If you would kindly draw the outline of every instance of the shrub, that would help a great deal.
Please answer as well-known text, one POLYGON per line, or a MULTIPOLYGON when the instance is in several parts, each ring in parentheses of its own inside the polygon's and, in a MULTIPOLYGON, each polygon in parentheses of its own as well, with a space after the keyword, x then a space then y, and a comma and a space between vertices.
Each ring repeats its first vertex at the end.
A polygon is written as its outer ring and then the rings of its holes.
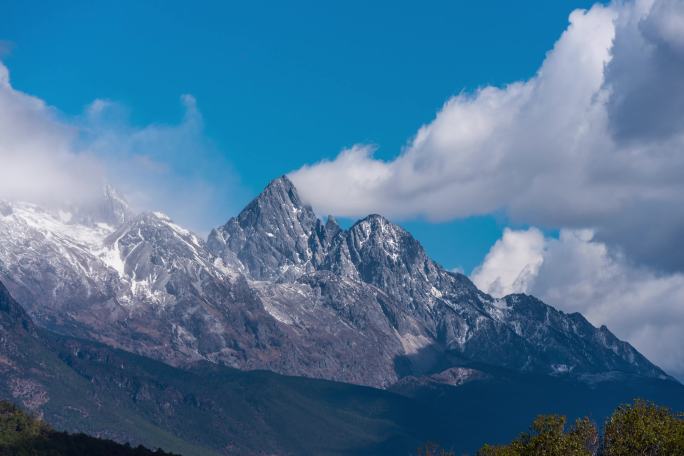
POLYGON ((671 455, 684 455, 684 422, 681 415, 677 416, 670 409, 641 400, 637 400, 631 405, 624 405, 619 407, 608 420, 605 426, 604 451, 604 456, 626 456, 639 455, 648 456, 671 455))
POLYGON ((557 415, 543 415, 536 418, 532 424, 530 432, 524 433, 508 445, 495 446, 485 445, 477 454, 481 456, 523 456, 532 455, 555 456, 590 456, 594 455, 598 446, 598 435, 595 427, 588 418, 579 419, 565 432, 566 417, 557 415))

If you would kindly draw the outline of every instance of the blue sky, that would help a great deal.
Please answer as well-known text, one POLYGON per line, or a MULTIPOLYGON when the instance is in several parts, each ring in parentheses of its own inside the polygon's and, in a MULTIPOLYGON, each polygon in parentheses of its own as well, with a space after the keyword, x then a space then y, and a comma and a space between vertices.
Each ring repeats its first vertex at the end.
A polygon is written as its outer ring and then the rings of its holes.
MULTIPOLYGON (((181 94, 193 94, 203 117, 205 134, 222 158, 217 166, 194 166, 186 152, 165 155, 179 173, 201 173, 209 182, 239 178, 239 185, 231 186, 223 205, 194 225, 202 231, 227 219, 273 178, 323 158, 332 158, 341 150, 358 142, 377 145, 376 157, 390 159, 398 154, 420 125, 430 122, 449 96, 490 84, 499 85, 531 77, 568 23, 568 15, 574 8, 591 6, 591 1, 525 2, 492 1, 472 2, 287 2, 204 2, 200 5, 174 1, 144 2, 4 2, 0 23, 0 38, 13 44, 3 60, 11 70, 13 87, 41 98, 64 113, 77 116, 95 99, 109 99, 123 104, 132 125, 178 122, 184 113, 178 99, 181 94)), ((505 218, 486 216, 435 224, 409 218, 401 221, 442 265, 472 270, 501 235, 505 218)))
POLYGON ((530 293, 567 312, 581 312, 595 325, 604 324, 668 371, 684 379, 684 256, 680 255, 684 225, 684 78, 684 3, 679 0, 618 0, 602 3, 569 0, 448 2, 201 2, 38 2, 5 0, 0 14, 0 198, 20 198, 49 203, 75 202, 100 191, 103 180, 116 184, 137 208, 167 211, 178 223, 204 233, 234 215, 272 179, 287 173, 321 216, 332 212, 347 222, 372 212, 381 213, 409 229, 443 267, 462 269, 483 290, 497 297, 516 292, 530 293))

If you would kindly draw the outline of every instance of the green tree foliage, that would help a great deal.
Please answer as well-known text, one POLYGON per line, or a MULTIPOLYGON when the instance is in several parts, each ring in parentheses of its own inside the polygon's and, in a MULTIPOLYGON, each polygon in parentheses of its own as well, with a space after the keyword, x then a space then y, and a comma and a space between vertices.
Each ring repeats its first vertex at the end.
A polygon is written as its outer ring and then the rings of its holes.
POLYGON ((550 415, 546 416, 540 416, 535 419, 529 432, 522 434, 509 445, 496 446, 486 445, 478 452, 479 456, 586 456, 593 456, 598 446, 598 435, 595 426, 586 418, 576 421, 566 432, 566 417, 557 415, 550 415))
POLYGON ((632 405, 625 405, 618 408, 606 423, 604 441, 605 449, 604 456, 649 456, 672 455, 684 455, 684 421, 681 414, 677 416, 670 409, 637 399, 632 405))
POLYGON ((34 419, 20 410, 12 404, 4 401, 0 403, 0 448, 7 448, 21 446, 25 441, 38 438, 48 430, 42 422, 34 419))
POLYGON ((487 444, 478 452, 479 456, 633 456, 684 456, 684 415, 673 413, 670 409, 637 399, 633 404, 620 406, 605 423, 603 442, 600 442, 596 427, 588 418, 579 419, 565 432, 566 417, 554 415, 537 417, 533 422, 530 432, 524 433, 508 445, 493 446, 487 444))
POLYGON ((82 434, 71 434, 54 431, 41 421, 25 413, 11 403, 0 401, 0 456, 71 456, 94 455, 123 456, 158 456, 171 455, 158 450, 153 452, 141 446, 133 448, 128 445, 122 445, 109 440, 99 439, 82 434))

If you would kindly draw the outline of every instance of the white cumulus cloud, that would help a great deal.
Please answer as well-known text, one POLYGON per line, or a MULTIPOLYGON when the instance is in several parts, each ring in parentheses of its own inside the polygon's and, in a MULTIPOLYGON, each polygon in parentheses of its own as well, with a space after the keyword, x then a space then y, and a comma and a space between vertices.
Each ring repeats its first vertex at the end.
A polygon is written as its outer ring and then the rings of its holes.
POLYGON ((12 88, 8 69, 0 63, 0 199, 23 199, 50 204, 82 200, 93 194, 92 190, 104 177, 103 170, 98 162, 92 155, 76 153, 72 146, 79 132, 61 119, 58 112, 45 104, 42 100, 17 91, 12 88))
POLYGON ((647 357, 673 375, 684 378, 684 279, 683 273, 659 274, 631 262, 623 255, 613 252, 603 243, 594 239, 592 232, 585 230, 562 230, 558 239, 544 237, 539 230, 532 228, 524 231, 506 230, 501 238, 492 248, 482 264, 473 272, 472 279, 482 289, 496 296, 522 292, 538 296, 548 303, 567 312, 581 312, 596 326, 605 324, 619 337, 630 342, 647 357))
POLYGON ((535 279, 544 260, 544 252, 546 241, 543 234, 540 230, 533 228, 526 231, 516 231, 506 228, 501 239, 496 242, 484 260, 482 265, 475 269, 471 277, 474 283, 481 289, 495 296, 500 297, 514 293, 519 293, 527 291, 531 283, 535 279))
POLYGON ((548 228, 593 228, 598 239, 620 248, 635 259, 663 270, 684 270, 684 257, 673 250, 684 232, 684 211, 680 210, 684 192, 684 77, 684 57, 681 26, 684 16, 681 0, 639 0, 577 10, 570 15, 569 24, 533 78, 501 87, 484 87, 471 94, 462 94, 448 100, 432 122, 420 128, 405 149, 392 161, 375 160, 370 147, 359 145, 342 152, 337 158, 305 166, 290 175, 305 197, 319 212, 353 217, 376 212, 399 218, 425 217, 435 221, 502 211, 516 222, 548 228))

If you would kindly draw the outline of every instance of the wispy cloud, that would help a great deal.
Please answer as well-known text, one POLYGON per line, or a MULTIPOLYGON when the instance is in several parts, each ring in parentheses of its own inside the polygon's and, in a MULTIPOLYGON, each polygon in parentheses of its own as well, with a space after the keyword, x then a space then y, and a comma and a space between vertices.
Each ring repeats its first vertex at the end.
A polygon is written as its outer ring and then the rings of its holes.
POLYGON ((74 151, 73 145, 78 133, 76 128, 61 119, 59 113, 45 104, 42 100, 12 89, 7 68, 0 63, 0 198, 11 199, 23 199, 50 204, 65 202, 82 201, 94 195, 93 189, 98 187, 104 179, 104 170, 98 160, 91 154, 74 151))
POLYGON ((131 124, 128 119, 127 108, 111 100, 95 100, 77 117, 69 118, 39 99, 16 90, 12 87, 7 67, 0 65, 0 198, 27 200, 49 205, 82 204, 100 196, 104 183, 110 183, 123 192, 137 210, 160 210, 168 213, 178 221, 202 233, 225 219, 233 211, 232 202, 240 189, 239 181, 225 155, 216 149, 204 133, 202 117, 194 97, 183 94, 181 101, 184 111, 182 119, 176 124, 153 124, 140 127, 131 124))

